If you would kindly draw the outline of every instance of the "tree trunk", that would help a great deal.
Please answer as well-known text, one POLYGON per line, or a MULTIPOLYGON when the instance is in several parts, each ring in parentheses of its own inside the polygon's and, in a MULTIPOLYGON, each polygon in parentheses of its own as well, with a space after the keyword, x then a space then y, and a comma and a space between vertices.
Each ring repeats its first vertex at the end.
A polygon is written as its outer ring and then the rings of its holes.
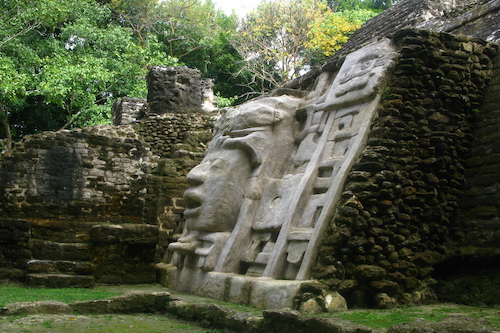
POLYGON ((6 138, 2 140, 1 139, 2 147, 4 151, 9 150, 12 148, 12 136, 9 123, 8 120, 8 114, 7 109, 4 105, 0 104, 0 117, 5 133, 6 138))

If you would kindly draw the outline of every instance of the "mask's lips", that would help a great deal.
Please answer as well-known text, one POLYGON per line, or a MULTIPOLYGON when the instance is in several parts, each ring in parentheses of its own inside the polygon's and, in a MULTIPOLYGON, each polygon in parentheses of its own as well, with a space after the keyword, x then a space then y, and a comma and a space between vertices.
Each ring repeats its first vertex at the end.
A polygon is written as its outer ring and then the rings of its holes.
POLYGON ((203 198, 196 190, 192 190, 188 189, 184 194, 184 201, 186 208, 184 214, 185 218, 186 217, 198 216, 200 208, 203 202, 203 198))

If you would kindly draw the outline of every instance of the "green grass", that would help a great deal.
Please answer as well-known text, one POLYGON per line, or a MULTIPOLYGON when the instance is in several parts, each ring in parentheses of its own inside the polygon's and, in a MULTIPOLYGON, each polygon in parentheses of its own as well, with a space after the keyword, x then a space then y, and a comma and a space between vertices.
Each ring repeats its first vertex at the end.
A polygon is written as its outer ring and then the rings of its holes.
POLYGON ((91 316, 73 315, 43 315, 0 317, 0 332, 19 333, 78 333, 97 332, 120 333, 133 333, 137 332, 150 333, 215 333, 219 331, 203 328, 195 324, 180 320, 173 316, 169 316, 142 314, 135 314, 133 315, 95 315, 91 316))
MULTIPOLYGON (((340 318, 376 329, 385 329, 404 322, 412 322, 420 318, 431 321, 439 321, 449 315, 456 314, 468 315, 474 318, 483 318, 488 320, 496 329, 500 331, 500 309, 458 305, 447 303, 427 306, 409 307, 386 310, 366 309, 354 309, 343 312, 318 314, 314 315, 329 318, 340 318)), ((116 287, 109 291, 110 287, 97 287, 93 289, 77 288, 62 289, 32 288, 12 284, 0 283, 0 307, 8 303, 32 301, 52 300, 68 303, 87 300, 101 300, 124 294, 127 288, 123 289, 116 287)), ((227 306, 233 310, 251 313, 258 316, 262 314, 261 310, 251 307, 224 302, 206 298, 203 302, 227 306)), ((187 328, 189 332, 190 323, 178 322, 170 328, 174 333, 177 328, 180 332, 187 328)), ((38 323, 39 326, 48 328, 55 323, 50 321, 38 323)), ((193 295, 180 295, 180 297, 189 302, 193 295)), ((191 301, 200 302, 199 298, 191 301)), ((101 321, 106 316, 100 315, 101 321)), ((115 318, 116 316, 107 315, 111 318, 115 318)), ((114 325, 121 325, 114 321, 114 325)), ((193 331, 200 332, 198 328, 193 331)), ((137 320, 142 317, 138 316, 137 320)), ((132 320, 128 317, 128 321, 132 320)))
POLYGON ((496 329, 500 329, 500 309, 488 308, 441 304, 432 306, 401 308, 389 310, 351 310, 333 315, 336 317, 377 329, 388 328, 394 325, 406 322, 412 322, 421 318, 430 321, 439 321, 450 315, 455 314, 467 315, 478 319, 483 318, 488 320, 496 329))
POLYGON ((27 287, 2 283, 4 284, 0 284, 0 307, 10 303, 21 302, 46 301, 44 300, 60 301, 66 303, 70 303, 79 301, 107 299, 116 296, 121 295, 122 293, 106 291, 103 287, 97 287, 93 289, 81 288, 65 288, 61 289, 43 288, 29 288, 27 287))

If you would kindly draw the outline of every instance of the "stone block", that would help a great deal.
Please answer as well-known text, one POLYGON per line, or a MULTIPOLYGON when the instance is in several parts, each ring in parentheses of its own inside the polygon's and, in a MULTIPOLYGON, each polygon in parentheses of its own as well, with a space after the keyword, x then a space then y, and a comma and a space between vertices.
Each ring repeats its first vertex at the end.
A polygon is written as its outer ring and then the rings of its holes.
POLYGON ((50 260, 89 260, 90 258, 89 243, 61 243, 49 241, 31 239, 30 243, 30 247, 35 258, 42 258, 50 260))
POLYGON ((119 243, 142 244, 156 244, 158 240, 159 230, 158 225, 136 224, 123 224, 119 225, 96 225, 92 228, 91 239, 93 243, 119 243))
POLYGON ((58 273, 73 274, 92 275, 95 270, 95 266, 92 262, 84 261, 68 261, 60 260, 62 261, 40 260, 31 260, 27 262, 27 271, 30 273, 58 273))
POLYGON ((6 305, 0 309, 0 313, 3 315, 23 315, 46 314, 68 314, 72 313, 72 308, 65 303, 54 301, 40 301, 36 302, 28 302, 12 303, 6 305))
POLYGON ((67 288, 71 287, 82 288, 93 288, 95 281, 93 276, 83 275, 52 274, 27 274, 26 279, 26 284, 30 286, 42 287, 51 288, 67 288))

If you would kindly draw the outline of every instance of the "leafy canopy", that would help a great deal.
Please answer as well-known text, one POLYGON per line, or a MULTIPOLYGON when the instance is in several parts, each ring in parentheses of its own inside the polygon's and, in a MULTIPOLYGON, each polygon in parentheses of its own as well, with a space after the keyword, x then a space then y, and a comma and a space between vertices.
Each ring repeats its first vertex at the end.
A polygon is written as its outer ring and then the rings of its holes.
MULTIPOLYGON (((244 68, 253 74, 253 79, 250 83, 260 82, 260 93, 283 85, 307 71, 309 67, 331 55, 345 43, 352 32, 359 28, 367 20, 376 15, 376 11, 360 6, 364 2, 360 0, 349 0, 350 8, 335 12, 325 1, 313 0, 266 0, 261 3, 254 12, 247 15, 243 20, 237 34, 235 34, 232 44, 245 60, 244 68)), ((343 2, 343 8, 348 8, 346 1, 343 2)))
POLYGON ((0 100, 4 148, 9 148, 13 138, 43 130, 53 130, 70 126, 83 126, 91 124, 110 122, 110 105, 116 98, 124 96, 143 97, 146 92, 144 77, 148 68, 153 64, 176 65, 177 61, 158 50, 158 41, 149 38, 147 45, 142 45, 134 38, 131 29, 112 23, 110 9, 92 0, 7 0, 0 3, 0 63, 2 79, 0 85, 0 100))
POLYGON ((209 0, 1 0, 0 4, 0 141, 4 149, 9 149, 13 141, 23 135, 42 131, 110 122, 111 103, 123 96, 146 97, 145 74, 154 65, 184 65, 200 69, 204 76, 214 80, 214 89, 222 105, 233 103, 237 96, 246 96, 267 91, 285 84, 335 52, 364 21, 397 0, 263 0, 255 11, 240 20, 236 15, 226 15, 209 0))

